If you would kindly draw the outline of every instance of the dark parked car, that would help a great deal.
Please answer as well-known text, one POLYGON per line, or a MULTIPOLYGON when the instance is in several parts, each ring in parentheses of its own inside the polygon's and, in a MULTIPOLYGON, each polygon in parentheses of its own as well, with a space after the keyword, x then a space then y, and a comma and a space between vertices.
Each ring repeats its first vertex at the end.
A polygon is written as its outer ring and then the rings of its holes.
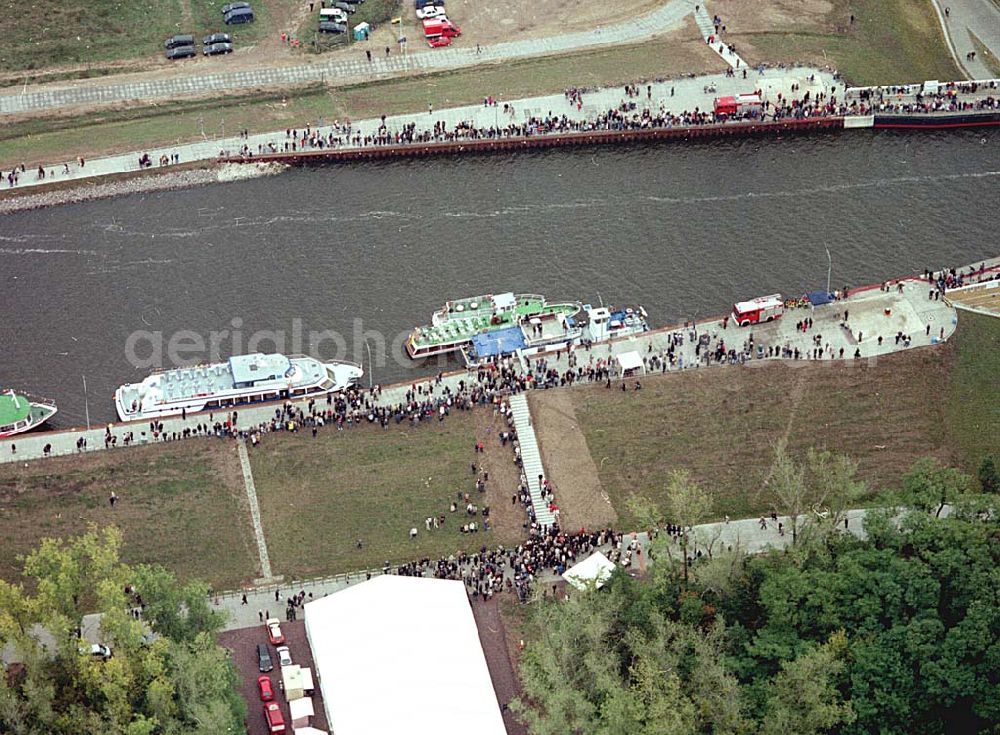
POLYGON ((181 35, 176 35, 166 40, 163 47, 167 50, 185 46, 194 46, 194 36, 183 34, 181 35))
POLYGON ((265 673, 273 670, 273 664, 266 644, 257 644, 258 666, 260 672, 265 673))
POLYGON ((203 46, 209 46, 218 43, 232 43, 232 39, 230 35, 226 33, 214 33, 204 37, 203 42, 203 46))
POLYGON ((170 60, 175 60, 193 57, 196 55, 196 50, 193 45, 191 46, 182 46, 170 49, 166 53, 166 58, 170 60))
POLYGON ((248 23, 254 21, 255 19, 253 11, 249 8, 237 8, 224 15, 224 23, 228 25, 248 23))
POLYGON ((203 47, 203 54, 207 56, 213 55, 226 54, 233 52, 233 47, 231 43, 215 43, 203 47))
POLYGON ((341 0, 336 1, 333 5, 334 8, 342 10, 347 13, 350 14, 357 12, 357 8, 349 3, 341 0))
POLYGON ((222 14, 225 15, 229 13, 234 10, 241 9, 250 9, 251 7, 250 2, 235 2, 223 6, 222 10, 222 14))
POLYGON ((319 25, 319 31, 326 33, 342 34, 347 32, 347 25, 331 22, 321 22, 319 25))

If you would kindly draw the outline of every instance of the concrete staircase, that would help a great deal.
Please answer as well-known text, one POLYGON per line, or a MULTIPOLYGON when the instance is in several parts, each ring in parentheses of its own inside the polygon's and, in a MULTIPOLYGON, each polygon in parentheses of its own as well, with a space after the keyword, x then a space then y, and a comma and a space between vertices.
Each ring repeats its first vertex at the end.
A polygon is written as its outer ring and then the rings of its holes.
MULTIPOLYGON (((697 10, 694 14, 695 20, 704 40, 707 42, 709 37, 715 36, 715 28, 712 22, 712 17, 703 5, 699 5, 697 10)), ((720 38, 716 37, 711 47, 729 66, 738 69, 746 69, 746 63, 736 54, 723 47, 722 51, 719 50, 720 46, 720 38)))
POLYGON ((523 470, 530 494, 536 519, 540 526, 547 527, 554 523, 555 518, 544 499, 538 477, 545 474, 541 459, 525 393, 519 393, 510 398, 509 402, 520 447, 523 470))

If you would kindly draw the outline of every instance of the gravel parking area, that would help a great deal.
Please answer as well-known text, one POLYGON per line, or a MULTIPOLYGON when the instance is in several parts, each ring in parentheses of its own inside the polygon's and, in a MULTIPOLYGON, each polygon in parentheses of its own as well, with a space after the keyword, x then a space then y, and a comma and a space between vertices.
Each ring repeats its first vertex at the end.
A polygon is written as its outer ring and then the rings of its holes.
MULTIPOLYGON (((268 735, 257 688, 258 668, 256 644, 268 642, 263 624, 251 627, 226 631, 219 636, 220 644, 231 650, 241 681, 240 693, 247 703, 248 713, 246 726, 248 735, 268 735)), ((282 622, 281 627, 294 663, 312 668, 315 690, 312 698, 315 715, 312 719, 312 726, 329 732, 325 710, 303 621, 282 622)), ((269 675, 284 716, 288 733, 292 732, 289 706, 284 696, 275 647, 267 644, 275 667, 269 675)))

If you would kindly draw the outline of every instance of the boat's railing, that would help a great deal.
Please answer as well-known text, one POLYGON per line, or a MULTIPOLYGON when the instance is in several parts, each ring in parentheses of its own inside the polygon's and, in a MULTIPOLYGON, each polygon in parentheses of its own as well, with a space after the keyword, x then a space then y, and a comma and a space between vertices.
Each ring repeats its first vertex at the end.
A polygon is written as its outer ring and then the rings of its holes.
POLYGON ((286 356, 291 360, 294 359, 313 359, 325 364, 339 364, 346 365, 363 370, 363 364, 348 360, 343 360, 339 359, 328 362, 305 354, 291 354, 286 356))
POLYGON ((57 409, 57 405, 54 400, 42 397, 25 392, 21 392, 17 394, 24 397, 32 403, 37 403, 53 409, 57 409))

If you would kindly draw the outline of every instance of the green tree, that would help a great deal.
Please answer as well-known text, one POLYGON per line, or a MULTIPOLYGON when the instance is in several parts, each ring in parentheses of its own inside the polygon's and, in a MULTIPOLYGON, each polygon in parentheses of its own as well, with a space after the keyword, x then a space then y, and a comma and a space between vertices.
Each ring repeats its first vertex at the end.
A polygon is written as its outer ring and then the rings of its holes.
POLYGON ((827 643, 812 648, 795 658, 782 664, 781 670, 770 683, 766 707, 766 713, 760 735, 786 735, 791 732, 800 735, 820 735, 832 731, 836 726, 854 721, 854 714, 849 702, 844 702, 838 688, 839 679, 844 672, 848 646, 846 635, 841 631, 834 634, 827 643))
POLYGON ((957 500, 969 490, 970 478, 966 475, 953 468, 942 467, 934 458, 924 458, 917 461, 912 468, 903 478, 904 499, 918 508, 927 512, 932 512, 938 517, 946 505, 957 500))
POLYGON ((991 456, 987 456, 983 458, 977 473, 981 488, 984 493, 995 494, 1000 493, 1000 475, 991 456))
POLYGON ((170 574, 151 566, 140 572, 120 562, 121 535, 115 528, 93 529, 71 541, 46 540, 24 560, 25 586, 0 581, 0 646, 8 651, 8 660, 15 662, 0 679, 0 732, 22 735, 90 735, 109 733, 132 735, 241 732, 246 707, 235 693, 235 673, 227 653, 212 641, 221 622, 217 615, 208 615, 192 596, 198 585, 179 586, 170 574), (89 641, 79 636, 85 612, 100 613, 100 642, 113 648, 110 659, 89 655, 89 641), (140 590, 144 601, 159 614, 149 622, 138 620, 131 614, 131 589, 151 579, 156 582, 140 590), (156 627, 161 619, 173 624, 177 640, 156 627), (149 642, 150 622, 157 637, 149 642))

